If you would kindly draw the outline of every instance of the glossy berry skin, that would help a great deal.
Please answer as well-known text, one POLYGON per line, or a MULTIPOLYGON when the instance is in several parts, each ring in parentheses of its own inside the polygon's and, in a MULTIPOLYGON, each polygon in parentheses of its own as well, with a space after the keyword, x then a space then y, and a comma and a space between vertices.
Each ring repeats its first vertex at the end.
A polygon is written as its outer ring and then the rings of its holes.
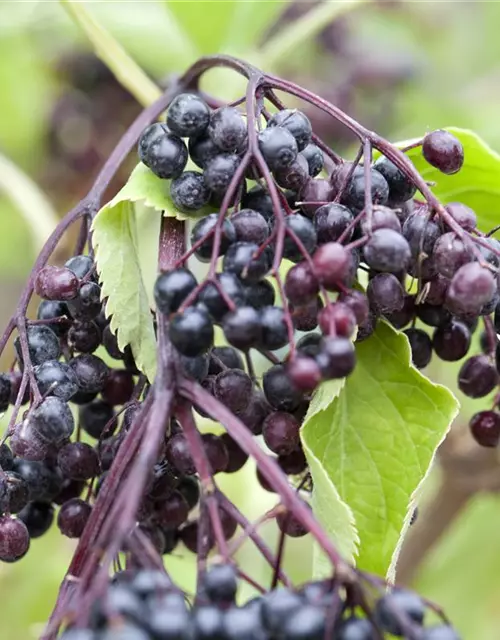
POLYGON ((244 282, 250 283, 258 281, 266 275, 270 267, 269 253, 265 251, 259 252, 259 248, 256 244, 244 242, 236 242, 229 247, 223 261, 223 270, 235 274, 244 282))
POLYGON ((193 213, 201 209, 208 204, 210 197, 210 191, 205 183, 203 174, 195 171, 184 171, 180 176, 172 180, 170 187, 170 194, 175 208, 184 213, 193 213))
POLYGON ((299 153, 306 159, 308 165, 309 177, 315 177, 322 171, 324 164, 324 158, 323 153, 319 147, 314 144, 310 143, 299 153))
POLYGON ((168 315, 173 312, 177 311, 181 304, 196 287, 197 283, 196 279, 190 271, 184 268, 180 268, 160 274, 155 282, 154 294, 155 300, 158 310, 163 314, 168 315))
POLYGON ((305 392, 312 392, 320 383, 322 378, 321 371, 316 361, 312 358, 302 356, 298 356, 288 363, 287 372, 294 387, 305 392))
POLYGON ((289 189, 297 194, 309 179, 309 167, 306 159, 299 153, 293 162, 286 167, 281 168, 274 171, 274 177, 278 185, 284 189, 289 189))
MULTIPOLYGON (((402 228, 401 223, 395 211, 389 207, 376 205, 373 208, 371 220, 371 231, 386 228, 392 229, 401 234, 402 228)), ((364 217, 361 222, 361 228, 363 232, 369 235, 369 222, 368 217, 364 217)))
POLYGON ((374 630, 370 622, 365 618, 359 618, 352 616, 343 622, 338 632, 338 640, 375 640, 374 630))
POLYGON ((427 134, 424 138, 422 146, 422 153, 427 162, 438 169, 443 173, 450 175, 458 172, 462 167, 464 160, 464 151, 461 142, 452 134, 444 130, 437 130, 427 134))
MULTIPOLYGON (((198 301, 204 305, 212 317, 216 322, 220 322, 229 311, 229 306, 221 293, 215 284, 210 283, 203 288, 198 297, 198 301)), ((215 276, 226 297, 230 299, 236 307, 243 305, 245 300, 244 290, 238 277, 232 273, 228 272, 223 272, 215 276)))
POLYGON ((179 474, 186 475, 194 475, 196 471, 192 458, 189 447, 185 438, 182 433, 177 433, 168 440, 166 450, 165 456, 168 462, 177 470, 179 474))
POLYGON ((75 299, 67 302, 67 307, 69 312, 72 317, 78 320, 93 320, 99 315, 102 309, 101 300, 101 288, 96 282, 87 282, 82 284, 75 299))
POLYGON ((28 531, 25 524, 21 520, 2 515, 0 518, 0 560, 7 562, 13 562, 22 558, 28 551, 30 543, 30 539, 28 531))
POLYGON ((411 252, 410 247, 407 241, 402 235, 391 229, 377 229, 363 248, 363 254, 365 262, 372 268, 381 272, 397 273, 406 270, 409 264, 411 257, 411 252))
POLYGON ((66 402, 70 400, 72 396, 76 394, 78 390, 78 380, 72 368, 66 364, 53 359, 35 367, 34 372, 41 395, 53 395, 66 402))
POLYGON ((224 194, 230 184, 231 180, 237 169, 240 162, 240 157, 236 154, 220 154, 207 162, 203 175, 205 184, 209 190, 215 194, 224 194))
POLYGON ((432 338, 433 348, 437 356, 443 360, 448 361, 457 361, 464 357, 467 353, 470 347, 471 337, 468 327, 462 322, 452 319, 450 322, 439 327, 435 331, 432 338))
POLYGON ((102 359, 92 354, 82 354, 69 361, 69 365, 73 370, 78 381, 79 391, 86 393, 98 393, 103 390, 109 375, 109 368, 102 359))
POLYGON ((266 162, 271 170, 276 171, 281 170, 289 166, 295 161, 298 151, 297 143, 293 135, 287 130, 278 126, 265 129, 259 133, 258 140, 259 148, 266 162))
POLYGON ((228 369, 218 374, 215 379, 213 392, 215 397, 234 413, 242 412, 248 405, 252 391, 252 380, 245 372, 239 369, 228 369))
POLYGON ((372 310, 379 315, 387 315, 402 310, 405 302, 405 292, 403 287, 397 278, 392 273, 380 273, 369 281, 367 289, 367 296, 372 310))
POLYGON ((98 474, 100 469, 99 460, 96 451, 89 444, 81 442, 72 442, 67 444, 58 451, 58 465, 64 477, 75 480, 87 480, 92 478, 98 474))
POLYGON ((472 314, 476 315, 480 313, 484 305, 488 304, 494 297, 497 291, 497 284, 494 275, 487 269, 481 266, 477 263, 470 263, 462 266, 455 274, 452 279, 446 295, 446 307, 453 313, 460 315, 472 314))
POLYGON ((274 412, 267 416, 263 424, 263 435, 265 443, 272 452, 282 456, 290 453, 299 447, 300 441, 299 434, 300 428, 300 424, 292 414, 284 412, 274 412))
POLYGON ((190 138, 188 144, 189 155, 191 159, 199 168, 204 169, 210 160, 219 155, 221 151, 214 143, 208 133, 201 134, 203 135, 190 138))
POLYGON ((419 596, 409 591, 401 589, 387 594, 378 601, 375 608, 375 616, 380 626, 385 630, 395 636, 400 637, 404 636, 404 628, 393 612, 395 610, 408 617, 410 621, 420 626, 423 622, 425 612, 423 603, 419 596))
POLYGON ((347 338, 335 337, 329 337, 324 339, 320 346, 320 350, 317 356, 316 360, 325 379, 336 379, 343 378, 349 375, 354 369, 356 361, 355 349, 351 341, 347 338))
POLYGON ((281 307, 269 306, 261 309, 260 321, 261 329, 260 346, 264 349, 273 351, 284 347, 288 342, 288 331, 286 323, 284 310, 281 307))
POLYGON ((393 205, 401 204, 412 198, 416 192, 416 188, 397 166, 391 162, 388 158, 382 156, 374 163, 373 168, 379 172, 385 179, 389 187, 389 194, 388 201, 393 205))
POLYGON ((61 443, 72 435, 74 428, 74 419, 68 404, 56 397, 48 397, 35 409, 29 414, 28 423, 39 438, 45 442, 52 444, 57 444, 61 443))
MULTIPOLYGON (((365 186, 364 167, 357 166, 349 182, 346 187, 340 201, 355 213, 358 213, 365 208, 365 186)), ((389 187, 384 177, 377 171, 371 168, 371 197, 373 204, 384 205, 387 203, 389 195, 389 187)))
POLYGON ((263 389, 266 399, 273 408, 280 411, 293 412, 299 405, 303 397, 301 392, 293 387, 288 376, 284 365, 273 365, 264 373, 263 380, 263 389))
POLYGON ((320 282, 324 284, 326 288, 335 290, 338 283, 344 282, 348 275, 351 264, 351 258, 349 253, 340 243, 334 242, 330 242, 320 246, 313 255, 313 262, 315 273, 320 282))
POLYGON ((141 162, 145 165, 158 177, 164 179, 169 179, 178 177, 185 168, 188 158, 188 153, 186 145, 178 136, 171 133, 165 125, 160 123, 155 123, 146 128, 139 141, 138 151, 141 162))
POLYGON ((487 447, 497 447, 500 441, 500 415, 492 411, 482 411, 473 415, 469 422, 469 426, 472 436, 480 446, 487 447))
POLYGON ((69 329, 68 334, 68 345, 76 351, 83 353, 93 353, 100 346, 102 339, 102 334, 100 329, 96 322, 90 320, 75 321, 69 329))
POLYGON ((231 222, 234 228, 237 241, 253 243, 259 245, 263 243, 269 236, 269 226, 267 220, 262 214, 255 210, 246 208, 239 211, 231 216, 231 222))
POLYGON ((248 455, 243 451, 235 440, 230 437, 228 433, 223 433, 220 437, 228 453, 228 463, 225 469, 225 473, 234 473, 240 470, 245 464, 248 459, 248 455))
POLYGON ((242 357, 237 350, 229 346, 216 346, 210 351, 209 366, 208 374, 216 375, 227 369, 239 369, 244 370, 244 365, 242 357))
POLYGON ((451 231, 442 235, 437 241, 434 246, 433 258, 433 262, 437 272, 447 278, 452 278, 459 268, 472 261, 472 256, 469 250, 464 244, 462 240, 451 231))
POLYGON ((243 197, 241 203, 241 208, 254 210, 258 212, 268 221, 274 219, 274 211, 271 198, 267 190, 260 185, 256 185, 249 190, 243 197))
POLYGON ((17 513, 25 507, 29 500, 29 485, 19 474, 12 472, 5 471, 0 481, 0 511, 12 514, 17 513))
POLYGON ((79 280, 71 270, 66 267, 60 267, 49 265, 41 269, 36 278, 34 287, 36 294, 47 300, 54 300, 65 301, 75 298, 78 292, 79 280))
POLYGON ((296 141, 299 152, 304 150, 311 140, 312 134, 312 126, 308 117, 300 111, 293 109, 284 109, 272 115, 267 124, 267 128, 277 127, 281 127, 287 130, 292 134, 296 141))
POLYGON ((222 107, 212 112, 208 128, 208 133, 213 142, 221 151, 230 152, 238 152, 243 150, 247 140, 247 131, 245 122, 237 109, 230 107, 222 107))
MULTIPOLYGON (((214 213, 208 215, 197 221, 193 228, 191 236, 191 244, 193 245, 199 242, 208 232, 213 232, 195 251, 196 257, 201 261, 206 262, 211 260, 214 243, 214 233, 218 218, 218 214, 214 213)), ((223 221, 218 255, 224 255, 229 247, 237 238, 235 229, 230 218, 223 221)))
POLYGON ((315 299, 319 291, 319 284, 308 263, 304 262, 300 262, 292 267, 287 273, 284 286, 286 295, 290 303, 297 306, 305 305, 315 299))
POLYGON ((7 410, 10 400, 12 387, 10 379, 7 374, 0 374, 0 414, 7 410))
POLYGON ((356 318, 353 312, 349 306, 341 302, 330 303, 323 308, 319 314, 318 321, 320 328, 323 334, 349 338, 353 335, 356 327, 356 318))
POLYGON ((204 594, 209 598, 211 602, 219 604, 228 604, 234 602, 237 590, 237 575, 233 566, 229 564, 217 564, 211 567, 204 575, 202 579, 202 589, 204 594))
MULTIPOLYGON (((37 311, 37 320, 60 320, 69 316, 69 312, 67 306, 64 302, 56 301, 43 300, 40 304, 37 311)), ((59 337, 66 333, 68 327, 68 323, 62 322, 56 322, 49 325, 52 331, 59 337)))
POLYGON ((62 534, 70 538, 79 538, 82 534, 86 523, 90 515, 92 508, 90 505, 80 498, 74 498, 66 502, 61 506, 57 518, 57 524, 62 534))
POLYGON ((423 369, 428 365, 432 357, 432 343, 430 338, 426 332, 417 328, 410 328, 404 331, 404 332, 408 339, 410 344, 412 355, 412 363, 419 369, 423 369))
MULTIPOLYGON (((338 203, 330 203, 318 207, 315 212, 313 221, 317 234, 318 243, 321 244, 338 240, 352 222, 353 220, 353 213, 345 206, 338 203)), ((353 229, 344 235, 345 241, 349 241, 353 234, 353 229)))
POLYGON ((460 202, 453 202, 446 205, 445 209, 462 228, 468 231, 473 231, 477 225, 477 217, 475 213, 471 208, 460 202))
POLYGON ((267 593, 262 602, 261 609, 261 617, 266 630, 273 636, 280 632, 288 618, 297 610, 302 606, 302 600, 300 595, 285 587, 281 587, 267 593))
POLYGON ((266 279, 262 279, 257 282, 249 283, 244 283, 243 286, 246 304, 256 309, 261 309, 266 306, 270 306, 274 305, 276 296, 275 290, 270 281, 266 279))
POLYGON ((260 316, 257 310, 249 306, 240 306, 235 311, 227 314, 224 318, 223 329, 226 340, 233 346, 244 351, 256 346, 260 342, 262 331, 260 316))
MULTIPOLYGON (((58 360, 61 354, 61 350, 58 338, 54 332, 47 326, 41 325, 33 325, 27 327, 27 331, 28 349, 31 361, 34 366, 39 365, 49 360, 58 360)), ((22 352, 19 337, 17 337, 14 342, 15 349, 20 363, 23 362, 22 352)))
MULTIPOLYGON (((304 216, 299 214, 290 214, 285 219, 286 228, 293 232, 303 246, 307 254, 313 254, 317 244, 317 236, 315 228, 312 222, 304 216)), ((295 241, 288 233, 285 238, 283 253, 283 257, 294 262, 298 262, 303 258, 303 254, 299 249, 295 241)))
POLYGON ((209 349, 213 342, 214 333, 212 321, 207 311, 200 307, 189 307, 182 313, 177 313, 171 320, 168 327, 170 340, 175 348, 183 355, 190 357, 195 357, 205 352, 209 349))
POLYGON ((405 221, 403 227, 403 235, 406 239, 410 247, 413 259, 415 260, 422 254, 431 255, 435 244, 441 235, 441 229, 437 223, 429 219, 427 215, 418 213, 413 213, 405 221))
MULTIPOLYGON (((103 400, 96 400, 81 407, 79 411, 79 420, 82 427, 88 435, 96 439, 101 437, 106 426, 113 418, 115 414, 111 405, 103 400)), ((107 434, 111 435, 113 429, 107 434)))
POLYGON ((208 126, 210 118, 210 110, 205 101, 195 94, 184 93, 175 97, 170 104, 167 113, 166 122, 168 129, 178 136, 183 137, 199 136, 204 133, 208 126))
POLYGON ((329 180, 320 178, 312 179, 305 183, 298 195, 298 201, 305 203, 300 205, 301 210, 303 214, 312 219, 318 207, 318 202, 330 202, 333 198, 334 193, 329 180))
POLYGON ((422 633, 421 640, 461 640, 461 638, 455 630, 451 626, 443 624, 433 625, 435 626, 425 628, 422 633))
POLYGON ((54 518, 54 508, 49 502, 41 502, 31 501, 18 513, 18 518, 26 525, 30 538, 33 539, 40 537, 46 533, 52 525, 54 518))
POLYGON ((470 398, 480 398, 486 396, 497 386, 499 379, 497 370, 488 357, 484 355, 476 355, 466 360, 459 371, 458 380, 458 385, 461 391, 470 398))

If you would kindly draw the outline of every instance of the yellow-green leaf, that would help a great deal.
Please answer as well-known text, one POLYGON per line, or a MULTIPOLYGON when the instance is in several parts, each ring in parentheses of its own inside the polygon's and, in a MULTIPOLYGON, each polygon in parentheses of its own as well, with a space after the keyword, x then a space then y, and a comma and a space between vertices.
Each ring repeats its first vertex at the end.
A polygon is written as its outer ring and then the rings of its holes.
MULTIPOLYGON (((306 422, 302 434, 303 440, 318 462, 329 482, 337 491, 340 500, 352 510, 359 539, 357 563, 360 568, 393 578, 400 545, 409 523, 416 495, 430 468, 436 449, 444 438, 458 410, 458 402, 448 390, 431 382, 411 365, 410 350, 407 338, 384 323, 380 323, 373 337, 357 345, 357 366, 338 394, 327 407, 306 422)), ((332 522, 324 522, 325 514, 317 514, 330 531, 336 524, 338 499, 333 500, 330 516, 328 512, 328 496, 318 495, 325 490, 323 485, 317 485, 315 500, 323 503, 332 522)), ((330 486, 328 492, 334 494, 330 486)))
POLYGON ((111 330, 116 333, 120 350, 130 345, 137 367, 145 374, 150 382, 154 380, 156 369, 156 344, 152 316, 139 262, 136 223, 133 205, 126 200, 116 202, 112 201, 100 210, 94 221, 92 229, 97 267, 102 288, 103 298, 107 298, 106 307, 106 316, 111 318, 111 330))

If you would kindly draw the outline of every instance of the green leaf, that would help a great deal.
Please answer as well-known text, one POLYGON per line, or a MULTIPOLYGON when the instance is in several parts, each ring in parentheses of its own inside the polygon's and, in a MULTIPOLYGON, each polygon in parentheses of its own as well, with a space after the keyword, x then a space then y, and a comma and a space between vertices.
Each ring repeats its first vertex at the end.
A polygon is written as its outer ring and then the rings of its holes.
MULTIPOLYGON (((159 211, 163 211, 165 216, 172 217, 182 220, 193 218, 193 214, 187 215, 177 210, 174 205, 170 196, 170 181, 159 178, 143 164, 139 163, 132 172, 127 182, 124 186, 109 203, 107 206, 113 207, 123 201, 140 202, 145 206, 159 211)), ((195 213, 196 217, 205 215, 215 210, 209 207, 205 207, 195 213)))
MULTIPOLYGON (((447 126, 446 130, 455 135, 461 142, 464 148, 464 164, 461 170, 453 175, 445 175, 427 163, 422 154, 421 147, 410 150, 407 154, 417 169, 427 181, 436 183, 432 190, 444 204, 454 201, 460 201, 469 206, 476 212, 478 219, 478 225, 481 230, 486 232, 498 224, 500 209, 500 155, 492 149, 478 135, 471 131, 447 126)), ((417 140, 398 142, 397 146, 402 148, 411 144, 417 140)))
POLYGON ((132 203, 125 201, 111 202, 100 210, 93 223, 93 237, 97 267, 99 273, 103 298, 107 298, 106 307, 106 316, 111 318, 111 330, 116 333, 120 350, 130 345, 137 366, 147 377, 150 382, 154 380, 156 369, 156 343, 152 316, 138 258, 138 248, 135 214, 132 203))
MULTIPOLYGON (((436 449, 444 438, 458 410, 458 402, 447 389, 430 381, 411 365, 410 348, 406 337, 381 322, 374 335, 357 346, 357 367, 328 407, 307 420, 303 428, 302 438, 316 458, 341 499, 353 512, 360 542, 357 563, 360 568, 393 578, 400 545, 408 527, 414 501, 431 465, 436 449)), ((324 487, 318 486, 316 500, 328 505, 328 497, 318 495, 324 487)), ((336 517, 336 506, 331 520, 336 517)))
MULTIPOLYGON (((314 486, 311 504, 315 515, 334 541, 340 552, 346 560, 353 563, 359 541, 353 513, 349 507, 341 498, 336 487, 326 470, 315 449, 316 437, 316 425, 322 423, 323 416, 327 411, 334 399, 341 393, 345 380, 336 380, 323 383, 316 392, 310 404, 301 432, 302 444, 308 463, 314 486)), ((331 564, 316 543, 313 554, 313 578, 318 579, 331 575, 331 564)))
POLYGON ((161 91, 158 87, 146 74, 127 53, 123 48, 103 26, 98 23, 81 2, 75 2, 71 0, 59 0, 71 17, 86 35, 92 44, 97 54, 113 73, 119 82, 144 106, 151 104, 161 95, 161 91))
POLYGON ((212 54, 244 49, 257 44, 261 35, 274 19, 283 9, 287 3, 265 2, 258 0, 248 0, 244 2, 237 0, 206 0, 195 4, 172 0, 166 2, 166 7, 170 15, 173 15, 183 31, 189 34, 194 45, 198 50, 199 55, 212 54))

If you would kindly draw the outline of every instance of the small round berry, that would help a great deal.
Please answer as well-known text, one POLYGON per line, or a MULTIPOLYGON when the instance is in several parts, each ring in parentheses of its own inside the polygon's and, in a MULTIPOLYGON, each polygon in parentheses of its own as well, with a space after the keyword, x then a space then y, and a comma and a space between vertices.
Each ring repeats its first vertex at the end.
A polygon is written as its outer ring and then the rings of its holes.
POLYGON ((422 148, 423 155, 427 162, 438 169, 443 173, 450 175, 456 173, 462 168, 464 160, 464 150, 460 141, 452 134, 444 130, 437 130, 430 133, 426 134, 423 141, 422 148))
POLYGON ((241 306, 234 311, 229 313, 224 317, 223 326, 224 335, 229 344, 244 351, 256 346, 260 342, 262 330, 259 313, 256 309, 250 306, 241 306))
POLYGON ((208 126, 210 118, 210 109, 203 99, 194 94, 183 93, 175 97, 170 104, 167 112, 166 123, 169 129, 175 134, 181 137, 199 136, 204 133, 208 126))
POLYGON ((281 127, 287 130, 292 134, 296 141, 299 152, 304 150, 311 141, 312 133, 312 126, 308 117, 300 111, 293 109, 284 109, 272 115, 267 124, 267 128, 277 127, 281 127))
POLYGON ((29 414, 28 419, 28 423, 36 435, 44 442, 58 444, 63 442, 71 436, 74 430, 74 419, 68 404, 57 397, 47 397, 40 405, 29 414))
MULTIPOLYGON (((285 224, 286 228, 293 232, 302 245, 304 249, 308 254, 312 254, 316 247, 317 243, 317 236, 315 228, 312 222, 305 216, 298 214, 290 214, 285 219, 285 224)), ((283 257, 293 262, 297 262, 303 258, 303 253, 299 248, 294 239, 287 233, 284 244, 283 253, 283 257)))
POLYGON ((232 179, 240 163, 240 157, 236 154, 231 154, 227 153, 218 155, 208 161, 205 167, 203 175, 205 184, 208 189, 215 194, 224 194, 227 190, 232 179))
POLYGON ((191 137, 188 142, 188 149, 190 158, 199 168, 204 169, 210 160, 219 155, 221 151, 214 143, 208 133, 195 137, 191 137))
POLYGON ((7 562, 13 562, 22 558, 28 551, 30 543, 30 538, 28 530, 25 524, 20 519, 12 518, 8 516, 2 516, 0 519, 0 560, 7 562))
POLYGON ((290 303, 296 306, 304 305, 315 299, 319 291, 319 284, 317 278, 313 273, 309 264, 305 262, 300 262, 292 267, 287 273, 284 286, 286 295, 290 303))
POLYGON ((480 398, 489 394, 498 385, 498 374, 496 368, 485 355, 478 355, 470 358, 464 362, 459 372, 458 379, 458 385, 461 391, 470 398, 480 398))
POLYGON ((335 288, 337 284, 345 281, 349 273, 350 265, 350 257, 349 253, 340 243, 334 242, 330 242, 319 247, 314 254, 313 261, 315 274, 319 281, 324 284, 326 288, 335 288))
POLYGON ((316 361, 312 358, 304 356, 297 356, 287 364, 287 372, 293 385, 298 389, 305 392, 311 392, 320 384, 322 377, 321 371, 316 361))
POLYGON ((170 192, 173 203, 176 209, 184 213, 192 213, 198 211, 208 204, 210 197, 210 191, 205 184, 203 174, 195 171, 184 171, 180 176, 172 180, 170 187, 170 192))
POLYGON ((299 405, 303 397, 301 392, 293 387, 286 371, 284 365, 273 365, 264 373, 263 380, 263 389, 267 400, 273 408, 280 411, 293 412, 299 405))
POLYGON ((171 320, 168 327, 170 340, 175 348, 183 355, 190 357, 195 357, 207 351, 212 344, 214 335, 213 324, 207 311, 200 307, 189 307, 182 313, 177 313, 171 320))
POLYGON ((167 315, 178 310, 181 305, 188 296, 197 286, 197 281, 193 274, 188 270, 184 268, 180 268, 160 274, 155 282, 154 295, 157 307, 160 312, 167 315))
POLYGON ((266 275, 270 267, 270 258, 269 253, 265 250, 260 252, 257 244, 246 242, 236 242, 229 247, 224 257, 223 264, 223 270, 236 274, 243 282, 256 282, 266 275))
POLYGON ((486 447, 497 447, 500 441, 500 415, 492 411, 481 411, 472 416, 469 425, 472 435, 479 445, 486 447))
POLYGON ((326 337, 320 345, 320 350, 317 356, 317 362, 325 379, 336 379, 343 378, 351 374, 354 369, 356 362, 356 356, 353 343, 348 338, 336 337, 326 337))
MULTIPOLYGON (((195 250, 195 254, 198 259, 203 262, 210 261, 213 252, 215 231, 219 216, 216 212, 208 215, 197 221, 193 228, 191 235, 191 244, 193 245, 201 241, 205 235, 211 232, 211 235, 203 241, 201 245, 195 250)), ((219 256, 224 255, 231 244, 236 241, 236 232, 232 222, 230 219, 225 218, 222 224, 220 242, 218 252, 219 256)))
POLYGON ((447 204, 445 208, 447 211, 460 226, 467 231, 473 231, 477 225, 477 217, 474 211, 469 207, 459 202, 453 202, 447 204))
POLYGON ((387 315, 402 310, 405 302, 405 292, 403 287, 397 277, 390 273, 379 273, 369 281, 367 289, 367 296, 372 310, 379 315, 387 315))
POLYGON ((469 329, 463 322, 453 319, 450 322, 437 327, 433 335, 432 342, 434 351, 439 358, 446 361, 457 361, 463 358, 467 353, 469 349, 471 341, 471 334, 469 329))
POLYGON ((389 195, 388 200, 393 205, 401 204, 413 198, 416 192, 416 187, 395 164, 383 155, 374 163, 373 168, 383 175, 389 187, 389 195))
POLYGON ((406 270, 409 264, 411 257, 411 252, 410 247, 407 241, 402 235, 391 229, 388 228, 375 230, 363 249, 363 255, 366 262, 371 268, 381 272, 398 273, 406 270))
MULTIPOLYGON (((317 234, 319 244, 336 241, 344 234, 354 218, 352 213, 346 206, 336 203, 330 203, 318 207, 314 215, 314 224, 317 234)), ((351 231, 346 233, 344 239, 348 242, 353 235, 354 227, 351 231)))
POLYGON ((230 219, 235 231, 236 239, 241 242, 248 242, 260 245, 269 237, 269 225, 266 219, 262 214, 255 210, 245 208, 232 215, 230 219))
POLYGON ((410 328, 404 331, 409 341, 412 355, 412 363, 419 369, 423 369, 428 365, 432 357, 432 343, 430 338, 426 332, 417 328, 410 328))
MULTIPOLYGON (((358 213, 365 208, 365 195, 366 187, 364 171, 363 167, 357 166, 341 198, 342 204, 344 204, 355 213, 358 213)), ((373 204, 384 205, 387 203, 389 194, 389 187, 383 175, 374 169, 371 169, 371 199, 373 204)))
POLYGON ((232 273, 228 272, 222 272, 216 276, 217 283, 224 293, 223 296, 216 284, 210 283, 203 288, 198 297, 198 301, 206 307, 212 317, 216 322, 220 322, 230 310, 226 299, 230 299, 235 307, 244 304, 245 298, 244 290, 238 277, 232 273))
POLYGON ((306 159, 308 165, 308 169, 310 177, 315 177, 322 171, 324 164, 324 158, 323 153, 319 147, 314 144, 310 143, 299 153, 306 159))
POLYGON ((74 498, 62 504, 57 517, 57 525, 62 534, 70 538, 80 538, 93 508, 86 502, 79 498, 74 498))
POLYGON ((271 170, 276 171, 287 167, 293 163, 297 156, 298 151, 297 142, 291 133, 287 130, 276 125, 275 127, 267 128, 259 133, 258 140, 259 148, 264 158, 271 170))
POLYGON ((79 282, 78 278, 71 270, 66 267, 60 267, 48 265, 41 269, 36 278, 34 286, 36 294, 47 300, 56 300, 63 301, 70 300, 76 297, 78 292, 79 282))
POLYGON ((300 442, 299 431, 300 433, 300 424, 292 414, 280 411, 272 413, 265 418, 263 425, 263 435, 265 443, 272 452, 280 455, 289 454, 299 446, 300 442))
POLYGON ((301 189, 309 179, 309 167, 306 159, 299 153, 294 161, 290 165, 275 170, 273 174, 277 184, 284 189, 289 189, 295 193, 300 191, 301 189))
POLYGON ((157 177, 164 179, 169 179, 179 177, 187 164, 188 156, 188 152, 185 143, 176 135, 172 134, 164 124, 158 123, 154 123, 148 127, 143 133, 139 141, 139 157, 142 163, 148 167, 157 177))
POLYGON ((220 150, 228 152, 238 152, 242 151, 247 141, 247 131, 246 124, 238 110, 228 106, 219 108, 212 112, 208 128, 208 133, 213 142, 220 150))
MULTIPOLYGON (((28 350, 31 362, 35 366, 40 365, 49 360, 58 360, 61 354, 61 349, 58 337, 48 326, 40 325, 27 326, 27 334, 28 350)), ((19 362, 23 363, 22 351, 19 336, 14 340, 14 345, 19 362)))

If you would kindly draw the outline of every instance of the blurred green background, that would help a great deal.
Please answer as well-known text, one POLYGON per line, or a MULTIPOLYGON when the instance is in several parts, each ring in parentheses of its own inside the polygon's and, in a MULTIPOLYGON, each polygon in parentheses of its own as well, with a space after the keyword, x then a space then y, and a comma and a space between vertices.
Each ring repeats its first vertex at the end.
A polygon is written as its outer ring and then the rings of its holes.
MULTIPOLYGON (((365 2, 321 29, 310 30, 306 15, 317 3, 223 1, 183 2, 88 2, 87 9, 115 37, 150 76, 163 85, 172 73, 180 72, 201 54, 221 52, 245 56, 324 95, 369 126, 392 140, 411 138, 431 129, 451 125, 474 129, 494 148, 500 151, 500 38, 500 2, 365 2), (293 48, 280 51, 267 46, 293 25, 295 29, 293 48)), ((59 215, 84 195, 103 160, 140 107, 93 56, 91 46, 58 2, 0 2, 0 152, 39 185, 59 215)), ((500 636, 500 499, 493 495, 477 495, 425 561, 414 586, 443 606, 467 640, 498 640, 500 636)), ((34 541, 27 557, 17 565, 0 565, 0 638, 21 640, 37 638, 51 608, 74 544, 53 533, 34 541)), ((41 242, 50 224, 21 179, 12 181, 0 166, 0 322, 6 323, 41 242), (26 201, 24 208, 13 203, 13 198, 26 201)), ((252 469, 235 481, 225 482, 232 497, 236 495, 248 515, 257 515, 274 501, 250 482, 252 469)), ((351 142, 346 133, 316 113, 309 113, 315 128, 337 151, 348 152, 351 142)), ((298 579, 307 579, 311 555, 310 545, 302 540, 288 548, 289 563, 298 579)), ((193 571, 182 550, 168 562, 182 583, 188 586, 193 571)), ((224 95, 232 89, 223 75, 209 78, 210 91, 224 95)), ((73 243, 71 237, 57 256, 62 259, 73 243)), ((253 555, 251 562, 260 571, 259 559, 253 555)), ((428 494, 439 484, 430 480, 428 494)), ((124 171, 114 186, 127 178, 124 171)), ((8 355, 1 365, 10 365, 8 355)))

